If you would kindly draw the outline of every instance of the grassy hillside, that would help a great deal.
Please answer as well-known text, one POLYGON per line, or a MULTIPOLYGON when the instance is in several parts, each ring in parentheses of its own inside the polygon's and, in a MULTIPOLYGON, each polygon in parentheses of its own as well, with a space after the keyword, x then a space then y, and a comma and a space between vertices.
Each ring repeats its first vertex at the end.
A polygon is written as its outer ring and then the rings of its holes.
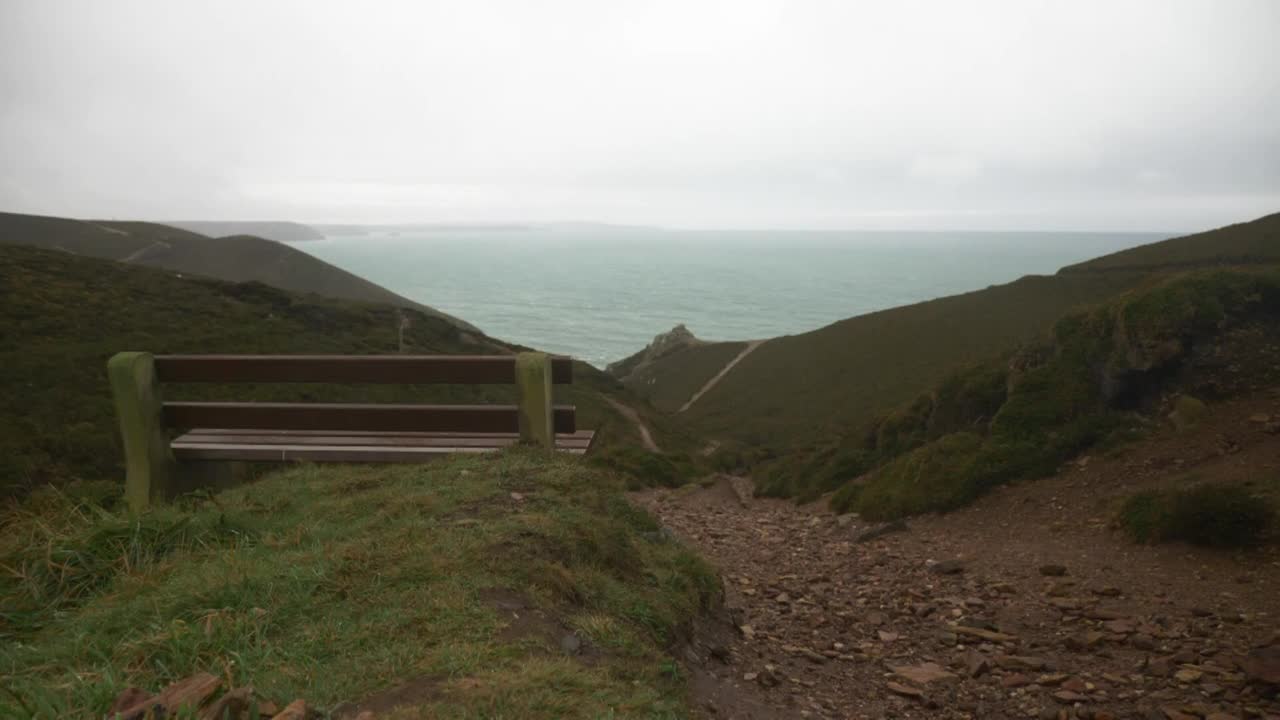
POLYGON ((746 347, 746 342, 718 342, 685 346, 634 369, 625 379, 625 384, 635 392, 645 398, 655 407, 666 412, 675 412, 707 382, 746 347))
POLYGON ((839 487, 834 506, 880 519, 959 506, 1004 482, 1050 474, 1069 458, 1091 446, 1115 444, 1164 422, 1163 418, 1178 402, 1199 404, 1280 385, 1280 268, 1196 271, 1155 281, 1100 306, 1070 314, 1058 321, 1044 340, 961 372, 857 434, 842 437, 810 456, 808 465, 778 464, 763 485, 768 493, 811 495, 839 487))
MULTIPOLYGON (((1011 350, 1033 339, 1070 310, 1111 299, 1153 277, 1192 266, 1280 262, 1280 214, 1255 221, 1157 243, 1068 268, 1053 276, 1028 276, 1008 284, 847 319, 809 333, 772 339, 757 348, 681 418, 701 433, 765 450, 765 454, 786 454, 826 436, 859 432, 869 423, 943 380, 949 373, 1011 350)), ((652 365, 649 378, 632 386, 646 394, 696 386, 693 376, 704 374, 697 364, 676 358, 652 365)), ((655 397, 654 402, 664 408, 678 407, 686 398, 655 397)))
POLYGON ((163 224, 215 238, 236 235, 251 235, 279 242, 297 242, 323 239, 324 235, 313 227, 299 223, 275 221, 167 221, 163 224))
POLYGON ((0 694, 0 718, 102 717, 113 697, 129 685, 154 689, 197 672, 209 672, 281 705, 298 696, 320 710, 382 705, 381 718, 400 686, 405 716, 441 718, 681 718, 690 716, 684 667, 670 655, 696 619, 719 601, 719 582, 712 571, 623 498, 618 480, 579 462, 513 450, 493 457, 456 456, 442 462, 412 466, 310 466, 288 469, 258 482, 132 520, 68 492, 45 492, 5 521, 0 541, 0 637, 0 669, 6 692, 0 694))
POLYGON ((285 244, 246 235, 214 239, 189 231, 154 223, 103 221, 86 221, 6 213, 0 213, 0 244, 19 244, 62 250, 81 255, 114 260, 237 282, 256 281, 294 292, 311 293, 333 298, 383 303, 412 308, 444 318, 472 330, 472 325, 410 300, 285 244))
MULTIPOLYGON (((514 347, 461 329, 447 321, 412 310, 296 295, 258 283, 229 283, 17 245, 0 245, 0 382, 0 496, 25 493, 28 488, 51 480, 120 478, 121 459, 104 363, 114 352, 129 349, 166 353, 337 353, 374 354, 399 352, 399 325, 405 319, 404 352, 494 354, 514 347)), ((296 385, 224 387, 203 385, 166 388, 172 399, 224 399, 366 401, 508 402, 513 399, 513 389, 505 386, 330 386, 296 385)), ((559 400, 578 404, 581 426, 600 430, 602 447, 640 444, 635 427, 602 400, 605 392, 636 406, 665 447, 680 448, 680 435, 624 392, 617 380, 579 363, 574 385, 559 392, 559 400)))
POLYGON ((1140 276, 1119 273, 1100 275, 1024 278, 1009 284, 848 319, 809 333, 770 339, 749 355, 683 416, 695 429, 759 446, 788 448, 815 435, 856 427, 909 399, 959 365, 975 362, 1030 338, 1070 308, 1108 298, 1132 286, 1140 276))
POLYGON ((1104 271, 1148 271, 1171 270, 1218 265, 1230 265, 1280 263, 1280 212, 1252 221, 1233 225, 1205 232, 1170 239, 1122 251, 1064 268, 1059 274, 1104 271))

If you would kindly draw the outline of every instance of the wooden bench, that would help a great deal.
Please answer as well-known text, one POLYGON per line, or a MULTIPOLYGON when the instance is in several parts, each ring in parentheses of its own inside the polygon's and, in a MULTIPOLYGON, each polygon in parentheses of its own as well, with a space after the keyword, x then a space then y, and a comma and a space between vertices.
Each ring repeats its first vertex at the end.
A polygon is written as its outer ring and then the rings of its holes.
POLYGON ((577 429, 575 407, 552 404, 552 385, 572 383, 572 360, 530 352, 512 356, 480 356, 154 355, 143 352, 123 352, 108 360, 108 370, 126 459, 126 497, 131 508, 138 511, 173 494, 176 476, 194 465, 233 462, 418 462, 447 453, 490 452, 519 443, 575 454, 586 454, 595 438, 593 431, 577 429), (519 395, 517 405, 348 404, 245 402, 164 402, 160 387, 162 383, 244 383, 515 384, 519 395))

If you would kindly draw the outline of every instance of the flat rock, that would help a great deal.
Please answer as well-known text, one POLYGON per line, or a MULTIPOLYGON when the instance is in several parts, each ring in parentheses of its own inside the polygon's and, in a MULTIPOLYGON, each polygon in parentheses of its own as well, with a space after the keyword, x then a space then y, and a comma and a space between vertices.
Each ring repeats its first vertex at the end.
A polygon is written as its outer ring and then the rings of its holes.
POLYGON ((887 689, 896 694, 902 696, 918 699, 923 697, 923 691, 917 688, 911 687, 890 681, 886 683, 887 689))
POLYGON ((1242 668, 1250 680, 1273 685, 1280 685, 1280 645, 1252 650, 1241 662, 1242 668))
POLYGON ((894 666, 890 668, 895 674, 905 679, 918 684, 928 684, 934 682, 957 679, 956 675, 946 670, 936 663, 927 662, 912 666, 894 666))
POLYGON ((964 572, 965 568, 964 562, 960 560, 948 560, 946 561, 936 562, 929 566, 929 571, 935 574, 946 575, 952 575, 964 572))
POLYGON ((868 528, 857 533, 852 540, 856 543, 863 543, 871 541, 892 533, 903 532, 908 531, 908 526, 904 520, 896 520, 891 522, 882 524, 868 528))
POLYGON ((1012 642, 1017 640, 1016 636, 1012 635, 979 628, 963 626, 956 626, 951 628, 951 631, 958 635, 973 637, 992 642, 1012 642))

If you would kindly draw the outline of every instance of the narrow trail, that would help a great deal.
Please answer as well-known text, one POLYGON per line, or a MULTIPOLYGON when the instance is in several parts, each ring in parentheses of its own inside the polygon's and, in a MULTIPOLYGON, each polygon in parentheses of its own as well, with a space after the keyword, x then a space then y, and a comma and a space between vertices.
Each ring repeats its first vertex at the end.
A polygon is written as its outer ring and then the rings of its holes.
POLYGON ((1280 469, 1280 394, 1222 408, 1205 433, 1154 438, 1117 457, 1082 458, 1050 478, 1004 487, 958 512, 910 519, 903 527, 889 528, 848 515, 836 517, 822 504, 806 505, 749 496, 739 478, 722 477, 709 485, 643 491, 633 498, 720 569, 729 613, 740 631, 712 671, 725 687, 774 709, 779 718, 1167 718, 1179 720, 1280 717, 1280 691, 1251 679, 1262 646, 1280 647, 1275 598, 1280 597, 1280 549, 1273 545, 1247 553, 1213 551, 1180 544, 1137 546, 1110 525, 1120 499, 1137 490, 1168 486, 1191 470, 1206 481, 1239 480, 1280 469))
POLYGON ((152 250, 159 248, 170 249, 171 245, 161 241, 157 241, 132 253, 125 257, 120 259, 120 262, 127 263, 131 263, 140 259, 152 250))
POLYGON ((735 357, 730 361, 713 377, 709 380, 683 405, 676 412, 682 413, 689 409, 692 405, 714 386, 743 359, 765 341, 762 340, 753 340, 748 342, 746 347, 735 357))
POLYGON ((651 452, 658 453, 662 452, 660 448, 654 440, 648 428, 643 422, 639 415, 633 408, 607 396, 603 396, 606 401, 618 412, 634 423, 640 434, 644 447, 651 452))

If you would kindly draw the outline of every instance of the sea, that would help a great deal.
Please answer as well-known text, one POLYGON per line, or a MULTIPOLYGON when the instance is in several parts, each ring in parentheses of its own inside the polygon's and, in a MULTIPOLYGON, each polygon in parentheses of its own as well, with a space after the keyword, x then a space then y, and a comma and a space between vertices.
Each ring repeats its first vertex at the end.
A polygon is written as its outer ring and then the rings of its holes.
POLYGON ((748 340, 807 332, 848 317, 1010 282, 1029 274, 1052 274, 1065 265, 1169 237, 1172 233, 687 231, 626 229, 535 229, 379 231, 294 243, 295 247, 412 299, 464 319, 493 337, 579 358, 600 367, 640 350, 655 336, 681 323, 705 340, 748 340))

